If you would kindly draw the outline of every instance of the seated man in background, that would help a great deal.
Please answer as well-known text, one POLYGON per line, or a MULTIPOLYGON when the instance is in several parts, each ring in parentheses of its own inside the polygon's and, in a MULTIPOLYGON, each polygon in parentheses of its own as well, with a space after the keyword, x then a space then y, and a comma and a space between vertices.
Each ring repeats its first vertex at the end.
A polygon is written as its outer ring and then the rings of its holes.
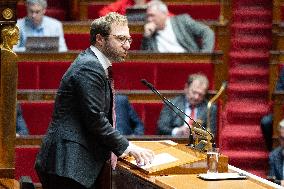
POLYGON ((115 98, 115 102, 116 122, 116 128, 121 134, 126 135, 143 135, 144 133, 144 128, 143 124, 135 111, 129 102, 128 97, 123 95, 116 95, 115 98))
POLYGON ((176 53, 191 52, 212 52, 214 48, 215 40, 214 32, 206 25, 196 21, 192 19, 189 15, 185 14, 170 17, 168 10, 167 5, 161 1, 157 0, 151 0, 147 5, 147 22, 144 26, 144 36, 143 36, 141 49, 144 50, 158 52, 172 52, 176 53))
POLYGON ((104 16, 109 13, 112 12, 116 12, 120 14, 125 15, 126 13, 126 9, 129 7, 141 7, 145 6, 146 2, 146 0, 118 0, 102 8, 99 12, 99 16, 104 16))
MULTIPOLYGON (((261 120, 261 128, 263 133, 267 148, 270 152, 272 149, 272 144, 273 124, 273 117, 272 113, 269 114, 264 116, 261 120)), ((278 80, 276 84, 275 91, 284 91, 284 68, 282 68, 282 69, 279 76, 278 80)))
POLYGON ((25 48, 27 37, 59 37, 59 52, 65 52, 67 51, 67 47, 65 42, 62 24, 61 22, 53 18, 46 16, 45 16, 47 5, 47 4, 46 0, 26 0, 27 16, 17 21, 17 26, 19 27, 20 31, 20 39, 18 45, 14 47, 14 51, 19 52, 27 50, 25 48))
POLYGON ((28 135, 29 133, 29 131, 28 131, 26 123, 23 117, 22 110, 20 104, 17 103, 16 110, 16 136, 28 135))
MULTIPOLYGON (((208 90, 209 82, 206 76, 202 74, 193 74, 189 76, 188 80, 185 85, 185 89, 184 90, 185 94, 175 97, 171 102, 174 104, 191 117, 195 120, 201 122, 201 125, 206 128, 207 126, 207 101, 205 98, 208 90)), ((160 117, 158 121, 158 134, 162 135, 183 136, 189 136, 189 129, 187 125, 184 120, 191 126, 194 122, 174 108, 176 112, 178 112, 184 119, 182 119, 165 104, 160 114, 160 117)), ((216 119, 217 109, 216 105, 212 105, 210 113, 210 130, 214 136, 216 132, 216 119)))
POLYGON ((280 142, 280 146, 276 148, 270 153, 269 158, 269 169, 268 178, 272 180, 274 182, 282 186, 284 186, 284 177, 283 172, 284 148, 284 119, 282 119, 279 123, 279 131, 280 135, 279 138, 280 142))

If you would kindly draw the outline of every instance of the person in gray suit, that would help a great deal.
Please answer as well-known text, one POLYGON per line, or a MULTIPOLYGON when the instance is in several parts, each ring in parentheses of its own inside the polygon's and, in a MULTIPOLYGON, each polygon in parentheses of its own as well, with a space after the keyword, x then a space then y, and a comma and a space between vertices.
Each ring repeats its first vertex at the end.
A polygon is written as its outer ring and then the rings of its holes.
POLYGON ((144 26, 144 35, 142 41, 141 50, 156 52, 172 52, 176 53, 191 52, 212 52, 214 48, 215 40, 214 32, 206 25, 196 21, 189 16, 188 14, 184 14, 170 17, 166 4, 161 1, 157 0, 153 0, 147 3, 147 22, 144 26))
POLYGON ((102 169, 106 162, 111 157, 113 168, 115 167, 116 159, 114 155, 111 156, 111 152, 118 157, 129 155, 133 156, 138 164, 144 165, 149 163, 153 160, 154 156, 152 151, 137 146, 131 143, 113 127, 115 119, 113 121, 113 103, 111 61, 120 62, 124 60, 130 47, 131 39, 127 20, 125 16, 112 12, 105 16, 94 20, 91 25, 90 36, 91 46, 79 54, 63 76, 57 93, 51 122, 36 159, 35 167, 42 184, 43 189, 51 189, 58 188, 63 189, 96 188, 98 181, 102 169))
MULTIPOLYGON (((170 101, 191 117, 195 120, 201 122, 201 125, 206 128, 207 126, 207 101, 205 97, 207 93, 209 82, 206 76, 202 74, 193 74, 188 76, 188 80, 185 85, 185 94, 177 96, 170 101)), ((191 120, 187 117, 179 112, 179 113, 184 119, 182 119, 166 105, 163 106, 158 122, 158 134, 162 135, 183 136, 189 136, 189 129, 187 125, 184 121, 185 120, 189 125, 193 124, 191 120)), ((214 103, 210 110, 210 130, 214 136, 216 132, 216 120, 217 108, 214 103)))
POLYGON ((271 151, 269 155, 269 167, 268 178, 274 182, 282 186, 284 186, 284 180, 283 169, 284 163, 283 165, 284 157, 284 119, 282 119, 279 123, 279 129, 280 137, 279 135, 280 146, 271 151))

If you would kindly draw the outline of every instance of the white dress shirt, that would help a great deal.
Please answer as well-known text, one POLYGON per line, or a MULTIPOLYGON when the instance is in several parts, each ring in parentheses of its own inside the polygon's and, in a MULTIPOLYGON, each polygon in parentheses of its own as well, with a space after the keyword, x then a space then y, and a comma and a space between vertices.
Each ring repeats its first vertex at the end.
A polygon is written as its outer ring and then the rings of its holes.
POLYGON ((170 52, 177 53, 181 53, 186 52, 186 48, 185 50, 178 42, 175 34, 173 30, 172 25, 169 18, 166 21, 165 27, 164 29, 157 32, 157 43, 158 51, 163 53, 170 52))

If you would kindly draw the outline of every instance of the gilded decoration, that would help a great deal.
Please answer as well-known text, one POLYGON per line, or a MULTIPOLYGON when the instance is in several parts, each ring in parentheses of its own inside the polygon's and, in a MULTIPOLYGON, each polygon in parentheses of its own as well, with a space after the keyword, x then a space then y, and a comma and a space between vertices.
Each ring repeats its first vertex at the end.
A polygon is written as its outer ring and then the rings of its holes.
POLYGON ((17 44, 19 40, 19 28, 16 26, 6 26, 2 29, 1 34, 2 40, 2 44, 0 44, 0 47, 9 51, 12 51, 13 47, 13 46, 17 44))
POLYGON ((14 14, 12 9, 8 8, 7 8, 3 10, 2 13, 3 18, 4 18, 8 20, 10 20, 13 16, 14 14))

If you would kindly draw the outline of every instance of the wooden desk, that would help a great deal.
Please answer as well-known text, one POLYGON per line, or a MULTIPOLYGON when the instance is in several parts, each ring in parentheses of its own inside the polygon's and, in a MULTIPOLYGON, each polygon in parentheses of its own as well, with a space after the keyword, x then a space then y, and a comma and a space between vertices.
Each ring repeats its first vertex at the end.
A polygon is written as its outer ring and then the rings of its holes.
POLYGON ((278 50, 276 51, 270 51, 269 71, 269 92, 270 92, 269 96, 270 98, 268 99, 272 99, 272 93, 274 92, 276 83, 279 77, 279 64, 284 62, 284 51, 280 51, 278 50))
MULTIPOLYGON (((43 101, 48 100, 46 101, 54 100, 56 95, 56 90, 38 90, 28 89, 26 90, 17 90, 17 99, 20 100, 37 101, 35 100, 43 101)), ((128 96, 129 100, 132 101, 147 101, 160 100, 160 98, 150 90, 116 90, 116 94, 122 94, 128 96)), ((167 98, 172 98, 176 96, 184 93, 184 91, 182 90, 161 90, 160 93, 167 98)), ((210 99, 216 94, 216 90, 209 90, 208 93, 208 99, 210 99)))
POLYGON ((113 182, 116 188, 136 188, 159 189, 163 188, 170 189, 219 189, 259 189, 266 188, 270 189, 275 188, 284 188, 271 182, 253 175, 244 171, 236 171, 240 170, 229 165, 229 172, 242 172, 248 176, 248 180, 233 180, 211 181, 205 181, 197 178, 197 174, 189 174, 171 175, 153 176, 149 176, 142 173, 136 170, 121 162, 119 162, 115 172, 113 170, 113 182))

